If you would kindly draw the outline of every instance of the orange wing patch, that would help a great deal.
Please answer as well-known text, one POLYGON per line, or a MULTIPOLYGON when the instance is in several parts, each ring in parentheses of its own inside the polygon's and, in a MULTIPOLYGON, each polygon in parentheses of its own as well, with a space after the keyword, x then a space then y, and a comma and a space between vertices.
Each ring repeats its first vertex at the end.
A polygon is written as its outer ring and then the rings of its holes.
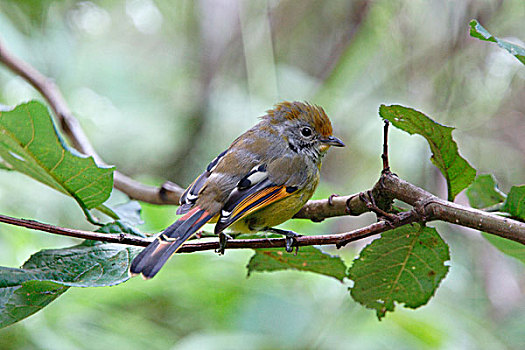
POLYGON ((232 217, 236 217, 237 215, 242 214, 237 220, 250 214, 251 213, 276 201, 284 198, 290 195, 286 190, 286 186, 271 186, 253 194, 249 196, 239 203, 232 213, 232 217))
POLYGON ((216 233, 220 232, 235 222, 260 209, 289 196, 294 193, 297 189, 295 188, 283 186, 270 186, 251 194, 238 203, 228 215, 220 219, 215 228, 216 233))

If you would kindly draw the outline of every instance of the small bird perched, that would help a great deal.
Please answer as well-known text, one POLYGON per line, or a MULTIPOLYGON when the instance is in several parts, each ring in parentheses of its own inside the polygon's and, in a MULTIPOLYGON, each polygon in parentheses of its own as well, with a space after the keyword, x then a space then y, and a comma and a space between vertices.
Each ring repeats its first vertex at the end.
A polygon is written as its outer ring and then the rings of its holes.
MULTIPOLYGON (((320 107, 300 102, 282 102, 267 112, 260 122, 233 141, 227 150, 221 153, 208 165, 206 169, 183 193, 177 213, 184 215, 158 235, 158 237, 133 259, 130 269, 130 275, 142 274, 145 279, 153 278, 171 255, 200 228, 207 222, 216 222, 214 233, 219 234, 221 245, 220 251, 224 250, 226 236, 222 231, 229 227, 236 232, 272 231, 287 235, 290 239, 293 232, 272 228, 292 218, 312 196, 319 182, 321 162, 323 157, 330 146, 344 147, 343 142, 332 135, 332 125, 324 110, 320 107)), ((287 244, 287 250, 291 251, 291 244, 287 244)))

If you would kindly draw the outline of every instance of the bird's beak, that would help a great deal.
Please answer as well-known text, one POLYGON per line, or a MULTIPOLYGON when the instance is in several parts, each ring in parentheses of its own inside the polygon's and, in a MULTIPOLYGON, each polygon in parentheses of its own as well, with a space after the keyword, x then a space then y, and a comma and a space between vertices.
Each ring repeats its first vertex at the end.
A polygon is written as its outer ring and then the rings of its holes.
POLYGON ((320 141, 321 143, 320 148, 322 152, 323 152, 327 151, 330 146, 343 147, 346 145, 339 139, 333 136, 331 136, 323 140, 322 138, 320 141))
POLYGON ((336 137, 332 136, 329 136, 331 137, 325 139, 321 139, 320 142, 324 145, 329 146, 344 147, 345 145, 341 140, 336 137))

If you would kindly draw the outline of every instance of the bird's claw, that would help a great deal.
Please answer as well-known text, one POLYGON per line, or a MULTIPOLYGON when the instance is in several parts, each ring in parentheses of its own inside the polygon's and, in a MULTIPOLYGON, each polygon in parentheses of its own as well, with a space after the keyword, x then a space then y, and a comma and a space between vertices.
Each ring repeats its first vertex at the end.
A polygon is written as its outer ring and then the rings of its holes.
POLYGON ((292 253, 293 252, 293 248, 294 244, 296 248, 296 253, 297 255, 298 247, 296 238, 301 236, 301 235, 289 230, 284 230, 272 228, 271 228, 266 231, 268 231, 286 236, 285 237, 285 248, 288 253, 292 253))
POLYGON ((227 243, 228 240, 233 238, 231 236, 223 232, 222 232, 220 233, 219 234, 219 247, 215 252, 219 254, 220 255, 224 255, 225 250, 227 243))
POLYGON ((295 237, 291 236, 286 236, 285 241, 286 243, 285 248, 288 253, 294 252, 293 251, 293 245, 295 241, 295 237))

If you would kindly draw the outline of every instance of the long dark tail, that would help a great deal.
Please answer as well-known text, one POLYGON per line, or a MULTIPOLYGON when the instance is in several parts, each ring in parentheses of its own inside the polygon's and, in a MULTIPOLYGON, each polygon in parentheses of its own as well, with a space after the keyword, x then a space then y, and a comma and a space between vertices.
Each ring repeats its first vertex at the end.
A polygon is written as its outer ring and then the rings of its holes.
POLYGON ((158 235, 157 238, 135 257, 131 264, 129 272, 131 276, 142 274, 145 279, 153 278, 166 262, 180 247, 187 240, 202 226, 213 217, 210 213, 197 207, 195 207, 185 215, 158 235))

